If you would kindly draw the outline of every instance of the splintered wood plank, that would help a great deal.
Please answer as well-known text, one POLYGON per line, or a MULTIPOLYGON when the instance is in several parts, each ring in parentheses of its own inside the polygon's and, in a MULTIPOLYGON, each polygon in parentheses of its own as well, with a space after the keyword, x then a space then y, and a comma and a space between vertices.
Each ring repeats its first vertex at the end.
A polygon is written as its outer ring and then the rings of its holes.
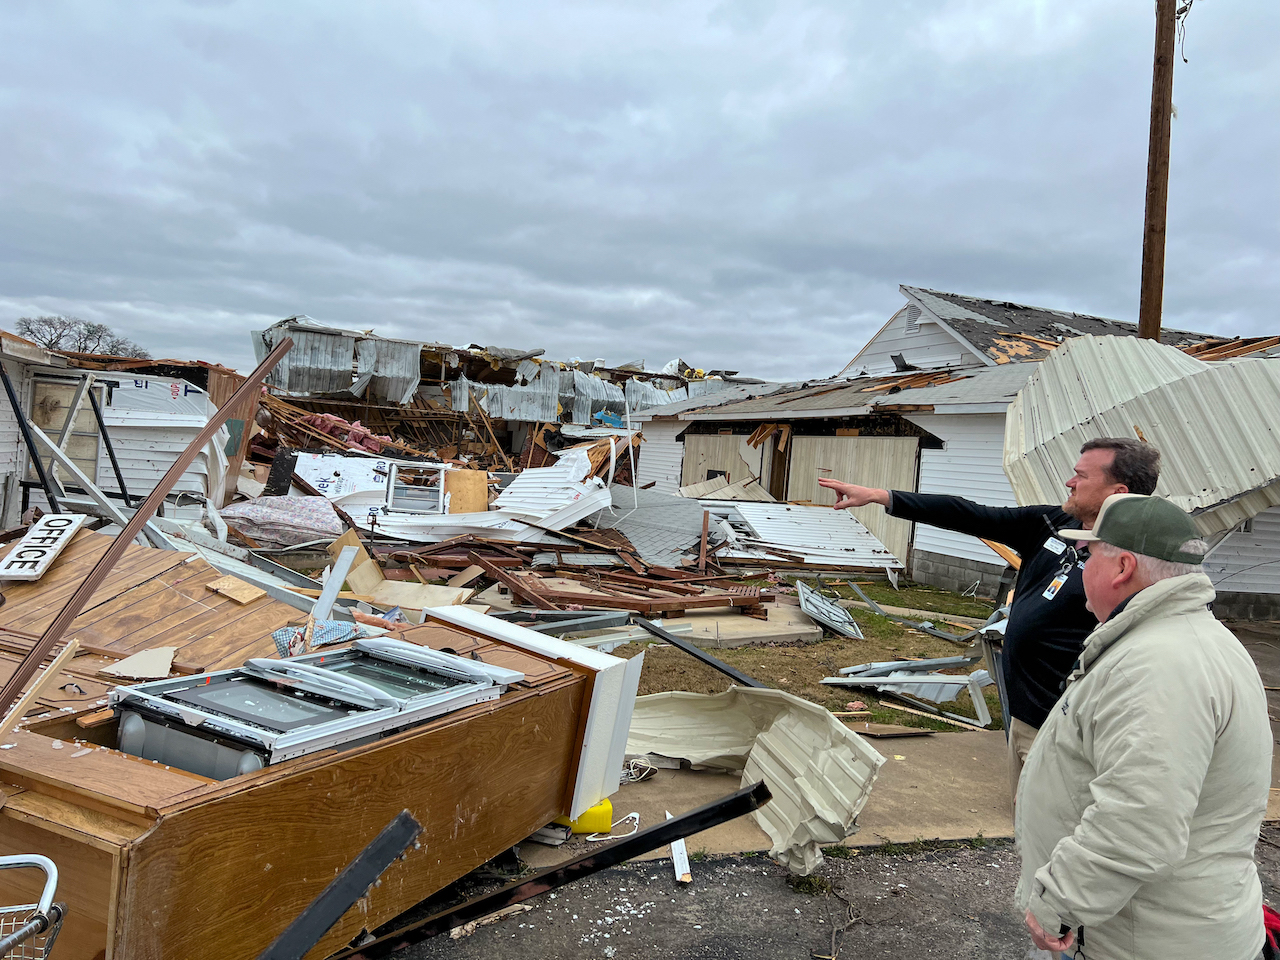
POLYGON ((177 808, 167 808, 154 829, 131 847, 115 953, 118 957, 181 957, 187 960, 256 956, 390 820, 406 808, 425 828, 417 843, 389 868, 356 909, 340 918, 308 956, 325 957, 347 945, 362 929, 380 926, 564 812, 564 799, 575 775, 576 740, 586 681, 579 675, 571 682, 540 693, 524 693, 439 719, 422 729, 308 764, 306 759, 278 772, 265 771, 246 787, 220 786, 214 795, 192 795, 177 808), (538 775, 512 776, 514 770, 536 770, 538 775))
POLYGON ((206 589, 224 595, 241 604, 247 604, 266 595, 266 591, 231 575, 226 575, 205 585, 206 589))
POLYGON ((8 798, 4 806, 4 815, 109 852, 117 851, 142 835, 149 827, 123 820, 105 813, 28 789, 8 798))
POLYGON ((6 736, 4 742, 13 744, 12 748, 0 752, 0 770, 7 780, 44 793, 46 787, 58 793, 85 797, 108 809, 117 809, 121 815, 145 815, 147 810, 162 805, 171 798, 208 779, 147 761, 139 761, 105 748, 92 749, 89 753, 75 756, 82 748, 63 742, 60 749, 53 746, 60 741, 19 728, 6 736))

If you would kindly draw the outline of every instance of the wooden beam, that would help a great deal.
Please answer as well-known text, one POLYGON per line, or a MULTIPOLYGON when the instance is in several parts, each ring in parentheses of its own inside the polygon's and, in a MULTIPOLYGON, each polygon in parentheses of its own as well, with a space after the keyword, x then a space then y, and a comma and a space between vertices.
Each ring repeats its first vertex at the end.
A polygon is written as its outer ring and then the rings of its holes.
POLYGON ((541 609, 558 609, 556 604, 528 586, 520 578, 513 576, 490 562, 473 551, 467 555, 470 563, 482 568, 486 575, 505 586, 517 595, 541 609))
POLYGON ((1160 340, 1164 278, 1173 81, 1177 16, 1177 0, 1156 0, 1156 23, 1149 137, 1149 147, 1139 313, 1139 337, 1160 340))
POLYGON ((0 740, 9 734, 24 716, 31 706, 56 679, 63 671, 64 665, 78 652, 78 641, 73 637, 43 672, 11 708, 0 723, 0 740))

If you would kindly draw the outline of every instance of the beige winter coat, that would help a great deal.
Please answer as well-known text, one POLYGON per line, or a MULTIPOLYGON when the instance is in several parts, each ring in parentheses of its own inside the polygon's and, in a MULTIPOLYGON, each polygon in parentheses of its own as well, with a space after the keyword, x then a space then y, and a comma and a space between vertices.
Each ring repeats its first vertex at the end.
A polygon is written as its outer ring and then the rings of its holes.
POLYGON ((1084 929, 1084 958, 1255 960, 1263 941, 1262 894, 1252 855, 1269 795, 1272 745, 1265 696, 1256 667, 1238 640, 1204 609, 1215 593, 1206 575, 1195 573, 1159 582, 1135 595, 1121 612, 1088 636, 1079 665, 1036 739, 1020 779, 1015 825, 1023 863, 1016 903, 1031 910, 1046 931, 1056 934, 1062 924, 1084 929))

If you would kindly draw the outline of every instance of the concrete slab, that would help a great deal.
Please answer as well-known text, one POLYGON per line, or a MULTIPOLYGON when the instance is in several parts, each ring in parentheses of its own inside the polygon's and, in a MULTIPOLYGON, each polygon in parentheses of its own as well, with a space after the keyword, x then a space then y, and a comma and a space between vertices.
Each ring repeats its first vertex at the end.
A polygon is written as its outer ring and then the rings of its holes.
POLYGON ((918 839, 963 839, 981 835, 988 838, 1013 836, 1013 824, 1006 772, 1007 745, 1002 731, 961 731, 926 737, 875 741, 874 746, 887 758, 859 820, 861 831, 847 842, 851 845, 870 845, 887 841, 908 842, 918 839))
MULTIPOLYGON (((1012 836, 1013 827, 1005 774, 1005 740, 1000 731, 981 731, 876 741, 875 746, 888 759, 859 819, 860 831, 845 842, 851 846, 876 846, 887 841, 908 842, 918 839, 965 839, 980 835, 991 838, 1012 836)), ((612 798, 615 821, 632 811, 639 813, 642 830, 662 820, 667 809, 675 816, 738 790, 741 782, 737 775, 685 770, 659 770, 652 778, 637 784, 624 784, 612 798)), ((767 851, 772 843, 749 815, 688 838, 688 851, 713 854, 767 851)), ((521 856, 534 867, 541 869, 579 856, 595 845, 578 836, 559 848, 529 843, 521 845, 521 856)), ((665 848, 638 859, 658 859, 668 856, 665 848)))

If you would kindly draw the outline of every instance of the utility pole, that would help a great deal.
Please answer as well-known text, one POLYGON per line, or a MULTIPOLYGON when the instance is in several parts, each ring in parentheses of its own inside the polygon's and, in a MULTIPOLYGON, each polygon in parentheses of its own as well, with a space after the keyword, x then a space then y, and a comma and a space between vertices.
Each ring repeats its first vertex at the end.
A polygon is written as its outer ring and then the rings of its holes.
POLYGON ((1177 0, 1156 0, 1156 22, 1149 147, 1139 315, 1139 337, 1159 340, 1161 327, 1164 274, 1173 81, 1177 16, 1177 0))

